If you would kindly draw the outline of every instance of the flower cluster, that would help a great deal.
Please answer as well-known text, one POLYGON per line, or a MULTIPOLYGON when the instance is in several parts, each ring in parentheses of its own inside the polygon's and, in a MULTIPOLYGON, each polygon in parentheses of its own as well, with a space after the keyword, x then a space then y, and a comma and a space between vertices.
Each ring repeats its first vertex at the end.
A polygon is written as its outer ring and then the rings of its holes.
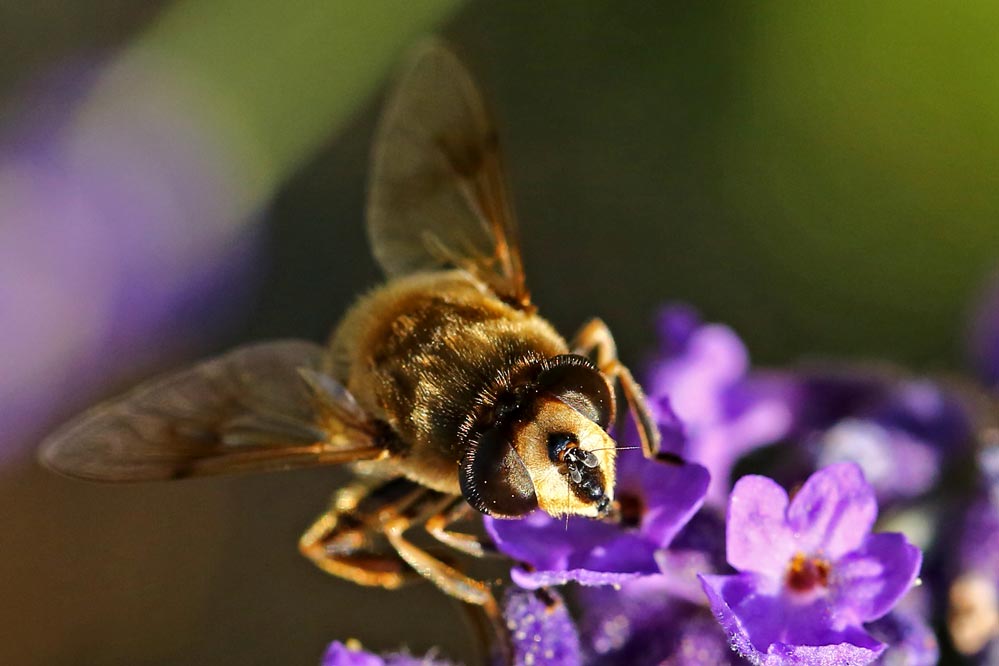
POLYGON ((776 473, 785 483, 796 484, 811 470, 841 461, 853 461, 861 466, 868 481, 874 486, 880 505, 898 507, 923 496, 938 484, 949 461, 955 460, 967 445, 971 435, 971 425, 964 407, 958 398, 930 379, 898 376, 896 371, 863 367, 841 367, 800 371, 790 382, 795 414, 793 444, 788 458, 795 461, 776 473))
MULTIPOLYGON (((575 626, 561 597, 553 591, 535 592, 512 590, 506 594, 503 614, 510 644, 510 658, 514 663, 529 666, 575 666, 581 663, 581 649, 575 626)), ((346 645, 338 641, 328 647, 321 666, 458 666, 433 654, 418 657, 405 653, 378 655, 365 651, 358 645, 346 645)))
MULTIPOLYGON (((555 518, 539 511, 519 520, 484 519, 484 530, 500 553, 510 559, 511 588, 504 606, 515 664, 693 666, 749 664, 772 666, 890 665, 931 666, 945 653, 978 664, 999 664, 999 400, 994 394, 999 341, 999 298, 991 298, 974 331, 977 380, 933 380, 880 366, 832 365, 763 371, 750 367, 745 347, 730 327, 705 323, 688 307, 670 306, 659 315, 660 348, 648 368, 644 384, 667 451, 685 462, 648 461, 638 449, 634 431, 623 431, 613 512, 605 519, 555 518), (556 590, 572 597, 572 617, 556 590)), ((421 660, 405 655, 374 656, 333 643, 323 666, 394 666, 447 663, 432 655, 421 660)))
POLYGON ((694 310, 681 304, 663 308, 658 317, 660 352, 650 365, 645 387, 661 428, 673 435, 664 437, 664 443, 682 458, 702 464, 709 470, 711 479, 707 502, 723 508, 733 466, 739 458, 758 447, 778 441, 789 433, 793 423, 792 402, 789 398, 790 384, 781 376, 749 372, 749 357, 744 344, 730 328, 717 324, 703 324, 694 310))

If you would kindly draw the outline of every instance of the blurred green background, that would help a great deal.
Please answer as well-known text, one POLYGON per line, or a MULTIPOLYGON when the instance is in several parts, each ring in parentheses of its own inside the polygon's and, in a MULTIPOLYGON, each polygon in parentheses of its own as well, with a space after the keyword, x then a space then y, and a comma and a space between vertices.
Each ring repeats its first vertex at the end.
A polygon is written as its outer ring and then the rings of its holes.
MULTIPOLYGON (((36 411, 1 422, 0 664, 313 664, 329 640, 355 636, 372 648, 441 646, 449 657, 474 655, 456 607, 425 585, 397 593, 364 590, 324 576, 296 554, 297 537, 344 476, 339 470, 129 487, 99 487, 58 478, 35 467, 32 447, 60 419, 141 377, 240 342, 283 336, 322 339, 356 294, 379 280, 362 227, 367 154, 383 88, 392 66, 421 35, 443 33, 476 73, 499 117, 521 224, 529 281, 540 308, 565 333, 595 314, 613 326, 625 358, 637 364, 654 342, 653 313, 664 300, 686 300, 740 332, 760 364, 785 364, 807 357, 883 358, 923 369, 961 369, 968 308, 999 256, 999 4, 991 2, 694 3, 592 2, 306 2, 185 0, 179 2, 55 1, 0 4, 0 120, 14 137, 24 118, 47 113, 30 91, 68 63, 91 62, 72 102, 56 106, 88 149, 192 125, 207 142, 177 134, 212 170, 210 205, 185 207, 185 223, 214 226, 207 242, 182 244, 162 271, 196 272, 239 243, 250 243, 249 259, 203 295, 202 314, 179 323, 162 312, 108 360, 83 363, 80 377, 67 385, 61 372, 75 357, 35 368, 23 357, 17 378, 39 379, 38 390, 10 382, 2 397, 30 395, 36 411)), ((0 299, 0 324, 15 332, 42 307, 25 272, 13 272, 0 299)), ((36 241, 43 254, 66 234, 41 234, 20 215, 0 216, 1 243, 36 241)), ((28 336, 0 340, 6 362, 45 342, 28 336)), ((87 236, 64 249, 70 258, 92 251, 87 236)), ((146 236, 141 205, 125 231, 146 236)), ((131 186, 125 179, 103 184, 118 194, 131 186)), ((140 153, 156 164, 156 149, 140 153)))

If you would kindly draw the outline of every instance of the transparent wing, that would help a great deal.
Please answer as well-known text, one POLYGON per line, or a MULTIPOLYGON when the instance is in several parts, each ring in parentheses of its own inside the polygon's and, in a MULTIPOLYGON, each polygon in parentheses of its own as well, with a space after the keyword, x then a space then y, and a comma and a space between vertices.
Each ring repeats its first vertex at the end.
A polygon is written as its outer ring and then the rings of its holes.
POLYGON ((466 69, 450 51, 434 41, 421 47, 403 73, 385 108, 376 136, 369 185, 367 227, 376 259, 390 277, 450 266, 467 269, 507 302, 522 307, 529 307, 514 216, 505 185, 496 131, 483 101, 466 69))
POLYGON ((130 481, 179 478, 222 473, 287 469, 375 458, 381 454, 369 420, 343 387, 321 371, 324 353, 322 346, 302 341, 279 341, 246 346, 178 373, 144 383, 123 396, 92 408, 49 437, 43 444, 39 458, 47 466, 66 475, 101 481, 130 481))

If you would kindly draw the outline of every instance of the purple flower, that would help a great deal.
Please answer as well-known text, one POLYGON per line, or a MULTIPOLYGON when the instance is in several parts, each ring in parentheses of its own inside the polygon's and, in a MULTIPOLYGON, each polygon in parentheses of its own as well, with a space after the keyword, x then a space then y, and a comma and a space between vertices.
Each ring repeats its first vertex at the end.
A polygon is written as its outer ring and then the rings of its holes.
POLYGON ((588 585, 614 584, 639 576, 659 573, 655 552, 666 547, 701 506, 709 482, 708 471, 699 465, 688 464, 675 466, 646 460, 639 451, 623 451, 618 459, 616 498, 620 520, 614 522, 572 517, 567 520, 558 519, 539 511, 519 520, 485 519, 486 528, 500 550, 523 565, 513 569, 513 579, 521 586, 531 589, 573 581, 588 585))
POLYGON ((625 583, 618 589, 595 587, 581 589, 579 597, 582 614, 581 625, 586 662, 603 666, 715 666, 744 663, 730 648, 725 634, 706 607, 675 599, 662 578, 651 577, 625 583))
POLYGON ((5 366, 0 382, 1 428, 0 459, 20 442, 69 404, 98 388, 95 378, 117 373, 190 342, 194 333, 210 331, 242 308, 257 238, 240 223, 253 215, 246 170, 257 166, 243 155, 245 148, 217 135, 204 113, 206 101, 161 63, 119 61, 102 69, 75 66, 44 81, 19 115, 16 110, 0 126, 0 307, 4 320, 0 340, 5 366))
POLYGON ((749 359, 744 344, 730 328, 717 324, 703 324, 695 311, 687 306, 675 305, 664 309, 657 320, 660 333, 660 354, 651 365, 645 385, 660 425, 669 432, 676 431, 677 417, 683 428, 683 437, 663 437, 668 449, 686 459, 706 466, 712 476, 707 502, 722 507, 730 485, 731 468, 740 457, 757 447, 777 441, 787 434, 793 420, 785 383, 778 378, 749 373, 749 359))
POLYGON ((577 666, 582 662, 579 640, 575 626, 561 598, 554 591, 542 590, 531 592, 519 590, 509 590, 505 599, 504 613, 513 648, 514 663, 536 666, 577 666))
POLYGON ((796 484, 811 470, 840 462, 855 462, 861 467, 867 480, 875 489, 879 503, 884 504, 912 499, 932 489, 940 479, 940 472, 952 453, 964 446, 970 437, 969 417, 963 405, 957 398, 929 380, 901 377, 867 369, 845 368, 841 370, 805 373, 798 378, 797 438, 804 445, 787 457, 799 457, 797 468, 776 476, 789 485, 796 484))
POLYGON ((453 666, 454 663, 438 659, 431 654, 424 657, 416 657, 403 653, 397 653, 381 656, 365 651, 351 641, 346 644, 334 640, 327 649, 322 659, 321 666, 453 666))
POLYGON ((716 616, 729 635, 734 648, 755 664, 780 665, 869 664, 886 648, 865 630, 862 624, 883 617, 912 585, 921 566, 921 552, 898 533, 870 533, 878 513, 875 493, 856 464, 844 463, 827 467, 812 475, 792 500, 780 486, 764 476, 747 476, 738 481, 729 500, 726 531, 728 563, 741 573, 729 576, 701 575, 702 585, 716 616))

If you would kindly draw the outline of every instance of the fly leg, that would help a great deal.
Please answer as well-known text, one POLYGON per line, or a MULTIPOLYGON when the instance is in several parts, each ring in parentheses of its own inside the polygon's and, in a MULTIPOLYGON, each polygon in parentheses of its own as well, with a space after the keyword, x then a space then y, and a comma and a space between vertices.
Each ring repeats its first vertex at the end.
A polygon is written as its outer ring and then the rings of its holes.
POLYGON ((577 332, 572 344, 573 353, 588 356, 595 352, 596 357, 595 361, 599 369, 610 378, 617 381, 620 386, 631 416, 637 428, 643 452, 646 458, 655 459, 673 463, 682 462, 673 454, 661 451, 659 429, 649 410, 646 398, 640 386, 633 377, 629 369, 618 360, 616 345, 612 335, 605 323, 600 318, 593 318, 577 332))
POLYGON ((299 539, 300 552, 325 572, 361 585, 395 589, 419 577, 397 553, 378 543, 382 520, 399 514, 428 491, 406 480, 395 479, 374 487, 360 483, 349 486, 336 493, 331 508, 320 516, 299 539))
MULTIPOLYGON (((462 496, 457 496, 450 499, 423 523, 423 527, 434 539, 455 550, 479 558, 496 555, 499 551, 489 537, 450 530, 451 525, 472 515, 478 515, 462 496)), ((463 604, 475 631, 485 646, 491 642, 498 646, 501 658, 509 662, 513 652, 508 631, 505 626, 495 601, 483 605, 463 604)))
POLYGON ((478 558, 496 554, 496 547, 488 537, 453 531, 449 527, 459 521, 477 513, 461 496, 450 499, 446 505, 427 519, 423 528, 433 537, 450 548, 478 558))
MULTIPOLYGON (((414 523, 416 515, 401 515, 386 521, 383 525, 385 535, 401 557, 407 564, 450 596, 471 606, 480 609, 493 635, 497 637, 496 643, 505 662, 510 662, 510 643, 498 604, 490 588, 484 583, 472 578, 430 554, 407 539, 405 533, 414 523)), ((433 526, 438 534, 431 532, 444 543, 467 553, 475 554, 476 547, 471 545, 474 536, 448 532, 445 528, 450 522, 447 517, 461 514, 455 499, 465 503, 463 498, 444 496, 434 512, 424 525, 428 532, 433 526), (447 534, 441 540, 439 534, 447 534)), ((480 543, 481 553, 486 551, 480 543)))
POLYGON ((463 498, 439 493, 399 477, 375 487, 362 484, 349 486, 335 494, 332 508, 320 516, 302 537, 299 544, 301 552, 320 568, 328 573, 360 584, 395 589, 422 576, 452 597, 475 609, 471 613, 476 624, 489 628, 489 633, 499 637, 498 644, 505 659, 510 648, 497 602, 487 585, 468 576, 409 541, 404 534, 412 527, 420 525, 441 542, 461 552, 478 555, 488 552, 488 543, 476 542, 477 536, 448 531, 450 525, 465 516, 470 508, 463 498), (393 550, 377 549, 377 541, 386 539, 393 550), (483 614, 486 622, 477 620, 483 614))
POLYGON ((300 551, 325 571, 365 585, 374 585, 392 589, 400 586, 414 571, 428 579, 449 595, 468 603, 483 606, 495 603, 488 586, 467 576, 413 544, 405 536, 405 531, 429 515, 428 523, 440 532, 446 533, 442 542, 466 553, 475 549, 469 545, 473 536, 446 532, 447 516, 460 514, 455 497, 427 489, 411 481, 399 477, 369 490, 360 485, 350 486, 336 494, 332 508, 321 516, 305 533, 300 541, 300 551), (375 538, 384 535, 396 553, 386 554, 377 550, 375 538))
POLYGON ((391 518, 383 524, 385 536, 400 556, 407 564, 450 596, 470 604, 486 607, 495 606, 496 602, 488 586, 466 575, 420 548, 406 538, 405 533, 414 523, 412 516, 399 515, 391 518))

